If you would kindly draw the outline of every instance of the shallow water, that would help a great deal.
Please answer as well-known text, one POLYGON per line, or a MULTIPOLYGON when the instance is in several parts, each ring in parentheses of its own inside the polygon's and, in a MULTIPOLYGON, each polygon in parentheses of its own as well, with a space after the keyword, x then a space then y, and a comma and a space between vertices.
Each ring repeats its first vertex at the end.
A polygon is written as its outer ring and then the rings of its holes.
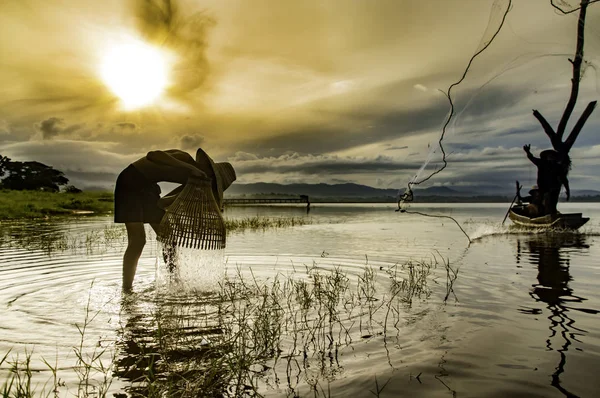
MULTIPOLYGON (((283 274, 306 279, 308 268, 315 266, 325 272, 340 268, 349 278, 351 284, 357 284, 367 264, 375 269, 374 286, 381 298, 388 290, 389 270, 410 260, 439 261, 428 277, 427 294, 399 307, 392 327, 381 335, 382 313, 370 318, 376 323, 368 325, 365 317, 347 313, 342 320, 353 342, 340 346, 334 361, 302 368, 295 382, 286 381, 289 371, 276 364, 260 386, 262 394, 280 396, 291 392, 290 387, 301 396, 312 395, 310 380, 319 379, 318 391, 335 396, 372 396, 378 385, 382 396, 595 396, 600 389, 595 370, 600 360, 600 269, 594 259, 600 254, 600 204, 561 203, 562 212, 582 212, 592 220, 578 233, 531 233, 500 225, 507 208, 506 204, 414 205, 409 210, 455 218, 466 232, 472 243, 451 219, 394 212, 393 205, 369 204, 343 205, 315 204, 308 215, 302 207, 231 207, 224 216, 304 217, 312 224, 286 228, 230 233, 224 255, 228 277, 268 282, 283 274), (446 260, 459 275, 449 291, 445 268, 438 263, 446 260), (316 369, 325 370, 325 378, 309 374, 316 369)), ((39 358, 58 363, 67 387, 77 384, 77 375, 69 371, 77 360, 73 349, 80 341, 79 327, 92 316, 85 332, 84 352, 105 349, 123 368, 140 341, 151 339, 153 318, 149 314, 168 314, 166 322, 191 322, 196 335, 207 337, 219 329, 211 292, 201 300, 175 292, 156 291, 155 284, 158 247, 149 229, 149 242, 140 261, 132 296, 121 295, 121 260, 125 242, 121 227, 105 216, 46 222, 1 223, 0 228, 0 357, 11 348, 13 356, 31 349, 37 380, 46 381, 51 375, 39 358), (192 323, 195 318, 206 322, 201 327, 192 323)), ((124 377, 113 382, 112 391, 117 391, 129 383, 124 377)))

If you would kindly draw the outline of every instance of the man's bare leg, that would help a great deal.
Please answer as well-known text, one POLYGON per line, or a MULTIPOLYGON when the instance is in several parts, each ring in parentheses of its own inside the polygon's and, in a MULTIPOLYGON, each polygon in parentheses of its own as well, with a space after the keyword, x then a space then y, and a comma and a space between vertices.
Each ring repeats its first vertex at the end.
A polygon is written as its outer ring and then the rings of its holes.
POLYGON ((146 241, 144 224, 140 222, 135 222, 133 223, 125 223, 128 236, 128 245, 125 251, 123 259, 123 291, 131 291, 133 282, 135 276, 137 265, 146 241))

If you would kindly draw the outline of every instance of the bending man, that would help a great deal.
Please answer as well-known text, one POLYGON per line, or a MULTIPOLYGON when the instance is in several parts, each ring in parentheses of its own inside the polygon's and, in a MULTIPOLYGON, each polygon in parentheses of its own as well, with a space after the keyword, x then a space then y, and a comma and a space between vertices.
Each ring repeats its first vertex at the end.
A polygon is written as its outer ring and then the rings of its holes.
POLYGON ((184 184, 190 176, 195 176, 210 179, 212 183, 213 193, 218 204, 222 209, 223 192, 236 178, 235 171, 229 162, 215 163, 200 147, 196 153, 196 159, 192 158, 187 152, 175 149, 163 151, 151 151, 144 157, 132 163, 119 174, 116 182, 114 200, 114 222, 119 223, 125 223, 128 237, 128 244, 123 257, 123 288, 126 292, 131 290, 139 259, 146 242, 144 223, 149 223, 157 234, 164 213, 163 209, 172 203, 182 189, 183 185, 177 188, 161 199, 158 182, 168 182, 184 184))

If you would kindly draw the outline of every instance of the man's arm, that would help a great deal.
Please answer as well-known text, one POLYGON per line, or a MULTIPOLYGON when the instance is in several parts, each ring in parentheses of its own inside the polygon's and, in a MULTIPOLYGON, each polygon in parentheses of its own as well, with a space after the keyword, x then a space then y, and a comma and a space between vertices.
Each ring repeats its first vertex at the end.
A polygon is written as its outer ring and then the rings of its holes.
POLYGON ((537 166, 540 163, 541 159, 537 158, 531 153, 530 149, 531 145, 529 144, 525 145, 524 144, 523 148, 526 153, 529 160, 537 166))
POLYGON ((158 200, 158 207, 162 209, 165 209, 171 205, 177 198, 180 193, 183 189, 185 185, 180 185, 180 186, 176 188, 158 200))

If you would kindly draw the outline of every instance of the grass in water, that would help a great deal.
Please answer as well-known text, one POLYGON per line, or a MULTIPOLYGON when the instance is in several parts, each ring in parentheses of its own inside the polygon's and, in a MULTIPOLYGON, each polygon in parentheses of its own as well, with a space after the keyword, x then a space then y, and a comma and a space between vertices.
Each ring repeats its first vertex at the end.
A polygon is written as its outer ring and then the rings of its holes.
POLYGON ((85 310, 84 323, 75 325, 79 333, 80 339, 79 344, 73 348, 76 359, 75 365, 70 370, 78 377, 77 393, 69 392, 69 387, 59 376, 58 357, 53 365, 45 358, 40 359, 47 369, 32 368, 32 351, 25 350, 24 357, 20 358, 18 354, 9 359, 10 351, 0 358, 0 370, 8 370, 7 374, 0 388, 0 397, 7 398, 50 397, 74 396, 84 398, 104 398, 109 396, 109 390, 113 380, 112 369, 115 358, 114 346, 103 346, 102 338, 96 342, 87 341, 86 331, 100 312, 92 313, 90 309, 92 282, 85 310), (35 376, 39 375, 43 370, 50 371, 51 377, 41 387, 33 381, 35 376))
POLYGON ((274 228, 282 228, 306 225, 311 223, 310 219, 299 217, 287 217, 275 218, 261 217, 255 216, 257 217, 250 217, 239 219, 225 219, 226 228, 228 233, 237 231, 250 229, 251 230, 256 230, 274 228))
MULTIPOLYGON (((234 397, 261 396, 261 392, 277 390, 289 396, 331 396, 330 384, 343 369, 340 358, 361 342, 372 341, 386 351, 391 365, 387 343, 398 344, 403 325, 412 322, 408 314, 416 299, 429 299, 431 292, 427 283, 438 263, 435 258, 429 261, 414 261, 389 267, 366 264, 360 272, 346 272, 339 266, 304 265, 287 274, 279 274, 266 280, 259 280, 252 272, 244 274, 239 268, 222 282, 216 293, 192 293, 155 302, 155 308, 149 315, 146 311, 130 314, 117 332, 118 340, 88 342, 87 331, 97 314, 90 313, 88 302, 83 323, 77 326, 81 342, 74 348, 76 362, 72 370, 80 379, 77 395, 84 397, 112 397, 115 391, 109 392, 113 378, 131 381, 125 392, 130 397, 183 397, 216 396, 234 397)), ((0 391, 1 397, 60 396, 68 390, 59 373, 69 370, 43 360, 51 374, 47 383, 39 389, 32 383, 31 352, 26 352, 26 357, 9 359, 9 353, 0 359, 0 366, 9 371, 0 391)), ((388 384, 376 378, 371 393, 378 396, 388 384)), ((456 278, 452 272, 447 272, 452 284, 456 278)))
MULTIPOLYGON (((171 306, 158 309, 153 315, 153 332, 138 335, 130 331, 122 344, 128 355, 116 368, 118 377, 130 377, 134 382, 127 392, 132 396, 162 397, 167 396, 193 397, 198 396, 261 396, 261 392, 276 389, 290 396, 330 396, 330 383, 342 369, 340 359, 344 351, 353 349, 353 345, 369 340, 381 341, 382 346, 398 339, 404 318, 416 298, 427 299, 431 294, 426 280, 438 263, 434 261, 412 262, 387 268, 366 265, 361 273, 353 275, 344 272, 340 267, 323 268, 314 263, 288 275, 280 274, 266 281, 260 281, 252 274, 244 277, 238 268, 236 276, 227 278, 214 296, 187 299, 202 304, 198 307, 171 306)), ((375 379, 374 391, 379 395, 387 385, 375 379)))
MULTIPOLYGON (((184 302, 157 302, 153 314, 134 317, 123 326, 118 341, 86 343, 86 330, 96 316, 90 314, 88 301, 84 323, 77 326, 81 343, 74 349, 77 362, 71 370, 79 377, 78 396, 108 397, 113 377, 131 381, 126 391, 132 397, 260 396, 263 391, 276 389, 290 396, 307 395, 330 396, 330 383, 342 369, 340 356, 360 341, 378 340, 385 349, 391 367, 387 343, 398 344, 401 327, 407 322, 406 315, 416 300, 429 298, 431 294, 428 282, 439 263, 435 256, 431 261, 415 261, 387 266, 370 265, 367 257, 362 271, 346 272, 339 266, 304 265, 287 274, 279 274, 264 281, 240 271, 225 279, 216 293, 187 297, 184 302)), ((1 397, 57 396, 67 387, 60 377, 57 364, 43 360, 51 374, 50 380, 38 391, 32 383, 31 352, 26 352, 24 357, 0 357, 0 368, 10 370, 0 390, 1 397)), ((124 228, 119 224, 72 239, 58 231, 36 235, 27 230, 21 235, 12 232, 7 235, 10 242, 21 242, 24 246, 40 244, 49 251, 123 244, 127 238, 124 228)), ((226 220, 228 231, 289 227, 311 223, 305 218, 253 218, 226 220)), ((446 301, 452 293, 458 271, 445 261, 446 301)), ((376 379, 371 393, 378 396, 387 384, 376 379)))
MULTIPOLYGON (((84 251, 86 254, 104 252, 126 243, 127 235, 124 224, 115 224, 106 226, 101 230, 90 231, 85 234, 71 234, 64 226, 52 225, 42 220, 38 223, 26 222, 12 222, 0 227, 0 245, 7 247, 17 247, 32 250, 41 250, 46 253, 70 250, 77 251, 84 251)), ((239 232, 246 230, 264 230, 274 228, 287 228, 311 224, 311 220, 298 217, 269 218, 265 217, 249 217, 238 219, 225 219, 226 228, 228 233, 239 232)))

